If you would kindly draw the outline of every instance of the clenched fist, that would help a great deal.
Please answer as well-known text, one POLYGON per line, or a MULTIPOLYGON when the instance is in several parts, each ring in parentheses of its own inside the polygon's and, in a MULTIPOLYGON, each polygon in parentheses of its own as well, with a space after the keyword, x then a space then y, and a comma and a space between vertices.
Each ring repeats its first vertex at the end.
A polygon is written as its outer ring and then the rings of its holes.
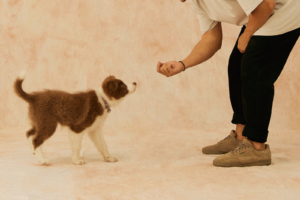
POLYGON ((157 67, 157 72, 158 72, 166 76, 167 77, 169 77, 179 73, 183 71, 184 69, 184 67, 182 63, 174 61, 170 61, 165 63, 158 62, 157 67))

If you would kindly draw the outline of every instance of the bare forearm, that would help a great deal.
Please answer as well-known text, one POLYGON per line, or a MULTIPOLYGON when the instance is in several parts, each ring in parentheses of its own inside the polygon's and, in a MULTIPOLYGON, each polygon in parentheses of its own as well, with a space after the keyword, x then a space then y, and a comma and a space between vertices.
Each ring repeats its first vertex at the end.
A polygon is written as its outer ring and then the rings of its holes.
POLYGON ((251 36, 261 27, 262 27, 269 18, 272 13, 276 3, 274 0, 265 0, 250 14, 249 19, 249 21, 245 30, 245 33, 250 36, 251 36))
POLYGON ((192 67, 196 65, 200 64, 211 58, 220 48, 220 45, 215 42, 216 41, 208 40, 200 40, 189 55, 188 57, 183 60, 184 64, 185 64, 186 68, 192 67))

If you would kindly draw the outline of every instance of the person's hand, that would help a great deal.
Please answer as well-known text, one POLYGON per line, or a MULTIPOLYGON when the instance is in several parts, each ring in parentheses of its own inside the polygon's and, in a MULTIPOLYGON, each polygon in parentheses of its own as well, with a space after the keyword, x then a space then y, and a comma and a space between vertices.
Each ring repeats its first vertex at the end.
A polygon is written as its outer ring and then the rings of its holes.
POLYGON ((166 76, 167 77, 169 77, 179 73, 183 71, 184 69, 184 67, 182 63, 174 61, 170 61, 165 63, 158 62, 157 67, 157 72, 158 72, 166 76))
POLYGON ((252 35, 251 35, 244 33, 240 36, 238 43, 238 48, 242 54, 243 53, 244 53, 247 46, 250 40, 252 35))

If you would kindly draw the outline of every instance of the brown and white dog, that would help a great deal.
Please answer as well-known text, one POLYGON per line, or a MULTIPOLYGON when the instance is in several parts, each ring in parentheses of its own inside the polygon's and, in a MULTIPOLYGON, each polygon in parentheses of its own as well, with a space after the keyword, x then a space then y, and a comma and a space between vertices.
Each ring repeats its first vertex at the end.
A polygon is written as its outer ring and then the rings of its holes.
POLYGON ((85 163, 83 159, 80 157, 80 153, 83 135, 86 131, 99 151, 103 155, 105 162, 115 162, 118 160, 109 154, 101 129, 103 124, 107 118, 110 108, 117 105, 129 94, 133 93, 136 89, 137 84, 135 83, 127 84, 113 76, 108 77, 102 82, 102 87, 96 90, 71 94, 66 92, 55 90, 48 90, 30 93, 31 94, 26 93, 22 88, 22 83, 24 79, 24 73, 15 80, 14 88, 17 95, 24 100, 29 103, 29 117, 31 121, 32 128, 28 130, 26 135, 33 153, 41 164, 46 165, 50 164, 49 160, 46 159, 42 151, 42 144, 54 134, 58 124, 68 127, 72 151, 72 160, 74 164, 81 165, 85 163))

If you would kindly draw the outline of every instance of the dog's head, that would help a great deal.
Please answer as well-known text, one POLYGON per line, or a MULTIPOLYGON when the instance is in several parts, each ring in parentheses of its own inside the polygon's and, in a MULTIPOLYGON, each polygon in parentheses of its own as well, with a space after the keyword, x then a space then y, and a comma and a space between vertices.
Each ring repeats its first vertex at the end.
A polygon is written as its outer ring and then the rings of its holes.
POLYGON ((117 79, 113 76, 108 76, 103 82, 102 87, 104 92, 110 99, 111 100, 119 100, 126 96, 127 95, 132 93, 135 91, 137 84, 134 82, 130 84, 126 83, 119 79, 117 79))

